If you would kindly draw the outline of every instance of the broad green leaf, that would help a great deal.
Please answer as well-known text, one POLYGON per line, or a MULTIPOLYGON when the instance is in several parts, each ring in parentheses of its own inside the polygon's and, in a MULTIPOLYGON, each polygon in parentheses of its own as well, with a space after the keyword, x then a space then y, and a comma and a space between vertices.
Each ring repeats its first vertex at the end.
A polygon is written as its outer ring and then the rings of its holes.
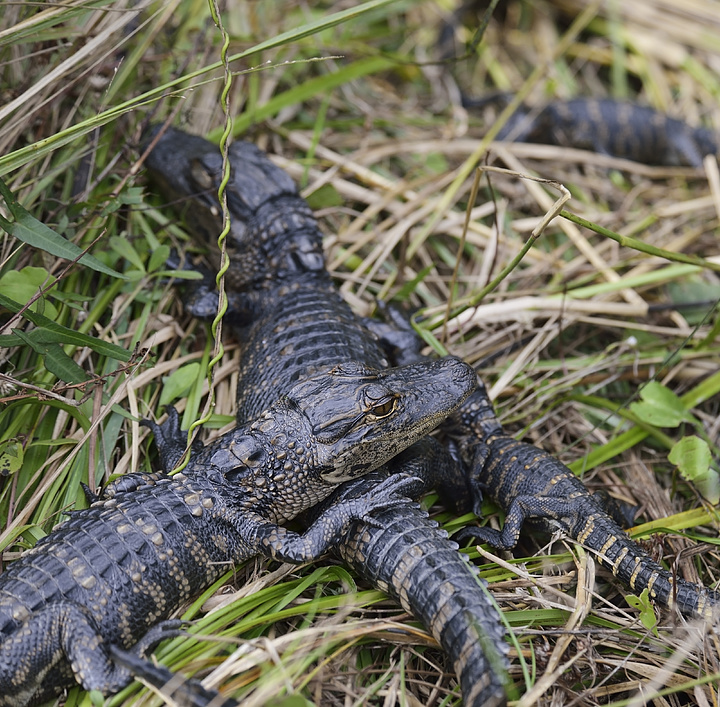
POLYGON ((200 372, 200 363, 194 362, 181 367, 175 371, 169 376, 163 379, 163 388, 160 400, 160 405, 163 406, 168 404, 188 392, 197 379, 200 372))
POLYGON ((52 255, 72 261, 79 258, 79 263, 99 272, 102 272, 115 278, 126 279, 124 275, 110 268, 88 253, 82 254, 83 250, 35 218, 21 206, 4 182, 0 178, 0 192, 6 203, 8 209, 14 218, 13 223, 0 215, 0 226, 12 236, 29 245, 47 252, 52 255))
MULTIPOLYGON (((69 340, 69 337, 62 332, 51 331, 43 328, 36 328, 24 334, 34 343, 39 344, 48 344, 52 343, 67 344, 73 344, 76 342, 69 340)), ((9 347, 22 345, 26 341, 13 333, 9 335, 0 335, 0 347, 9 347)))
POLYGON ((55 343, 45 344, 37 342, 20 330, 14 330, 14 334, 41 356, 46 369, 62 380, 67 383, 81 383, 88 380, 89 376, 85 372, 76 362, 65 353, 59 344, 55 343))
POLYGON ((682 476, 688 481, 694 484, 704 498, 714 505, 720 502, 720 479, 717 472, 710 467, 712 457, 710 449, 707 443, 697 436, 686 436, 676 443, 671 450, 668 456, 669 461, 676 465, 682 476))
POLYGON ((306 199, 312 210, 318 210, 324 208, 339 206, 345 202, 333 185, 329 184, 325 184, 310 194, 306 199))
POLYGON ((166 245, 162 245, 152 251, 147 268, 148 272, 154 272, 165 265, 170 255, 170 247, 166 245))
MULTIPOLYGON (((63 326, 40 314, 25 310, 22 316, 36 325, 55 334, 64 336, 64 343, 89 348, 101 355, 126 362, 130 360, 132 354, 121 347, 81 333, 63 326)), ((18 312, 22 309, 23 305, 0 293, 0 307, 4 307, 14 313, 18 312)))
POLYGON ((648 591, 646 587, 639 596, 633 595, 626 595, 625 598, 627 603, 632 607, 639 610, 639 617, 641 622, 646 629, 651 630, 658 637, 657 626, 657 618, 652 604, 650 600, 648 591))
POLYGON ((16 439, 10 439, 0 443, 0 476, 8 476, 18 471, 22 466, 24 455, 23 445, 16 439))
MULTIPOLYGON (((8 271, 0 279, 0 291, 6 293, 19 303, 26 304, 48 280, 49 274, 44 268, 36 267, 26 267, 18 271, 8 271)), ((56 307, 43 296, 29 307, 34 312, 43 313, 51 319, 55 319, 58 313, 56 307)))
POLYGON ((640 391, 641 401, 630 404, 630 410, 642 421, 648 424, 659 427, 677 427, 683 422, 690 422, 694 424, 698 422, 687 409, 678 396, 666 387, 655 381, 651 381, 640 391))
POLYGON ((145 272, 145 267, 141 257, 134 248, 128 239, 120 236, 112 236, 110 239, 110 245, 116 252, 135 266, 138 271, 145 272))

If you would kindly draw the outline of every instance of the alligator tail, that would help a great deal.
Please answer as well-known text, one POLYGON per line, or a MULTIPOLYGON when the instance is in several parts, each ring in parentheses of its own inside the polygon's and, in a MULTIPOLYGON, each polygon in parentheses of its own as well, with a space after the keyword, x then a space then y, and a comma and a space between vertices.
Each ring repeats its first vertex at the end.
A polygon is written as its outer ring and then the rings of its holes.
POLYGON ((447 534, 418 506, 413 504, 375 514, 373 524, 355 522, 339 549, 342 558, 369 582, 400 601, 402 607, 422 621, 450 657, 459 678, 465 707, 494 707, 506 704, 505 686, 508 666, 507 647, 499 613, 475 568, 457 550, 457 544, 448 540, 447 534))
POLYGON ((650 598, 658 604, 668 609, 674 608, 683 616, 714 622, 720 620, 720 593, 706 587, 676 577, 656 562, 609 517, 599 514, 591 514, 586 521, 584 530, 576 538, 584 545, 597 553, 599 562, 638 594, 647 588, 650 598))

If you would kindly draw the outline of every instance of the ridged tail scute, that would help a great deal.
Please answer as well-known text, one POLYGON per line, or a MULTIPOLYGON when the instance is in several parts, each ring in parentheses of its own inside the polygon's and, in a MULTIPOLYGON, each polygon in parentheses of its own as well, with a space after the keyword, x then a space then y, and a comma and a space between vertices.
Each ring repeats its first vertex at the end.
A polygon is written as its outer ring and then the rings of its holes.
POLYGON ((506 704, 505 688, 508 665, 507 646, 500 616, 475 568, 457 550, 457 544, 448 541, 447 535, 418 505, 388 510, 376 516, 378 528, 356 523, 340 548, 341 557, 366 579, 400 601, 404 609, 415 615, 432 634, 450 657, 459 680, 466 707, 494 707, 506 704))

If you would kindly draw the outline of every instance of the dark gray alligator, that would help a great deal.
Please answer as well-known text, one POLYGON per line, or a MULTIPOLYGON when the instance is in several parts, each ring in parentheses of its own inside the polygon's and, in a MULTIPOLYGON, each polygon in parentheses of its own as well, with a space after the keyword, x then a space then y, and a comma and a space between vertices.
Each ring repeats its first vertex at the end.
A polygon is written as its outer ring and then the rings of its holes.
MULTIPOLYGON (((578 98, 564 101, 557 100, 537 109, 521 104, 495 139, 548 144, 584 149, 607 155, 624 158, 652 165, 701 167, 704 156, 718 154, 718 140, 711 130, 701 127, 694 127, 651 108, 632 103, 607 99, 578 98)), ((508 103, 509 94, 494 94, 487 97, 475 99, 463 97, 463 106, 472 109, 481 108, 492 103, 508 103)))
MULTIPOLYGON (((269 400, 320 366, 358 359, 379 369, 388 365, 388 349, 416 345, 401 334, 399 339, 386 336, 388 329, 357 318, 338 293, 324 265, 321 234, 313 216, 291 178, 254 145, 238 141, 229 148, 232 174, 226 195, 233 222, 228 240, 231 256, 229 297, 231 312, 244 345, 241 357, 241 378, 238 394, 238 421, 240 425, 257 414, 269 400)), ((365 578, 401 599, 403 606, 419 617, 448 652, 457 670, 467 707, 505 704, 504 683, 507 661, 504 634, 495 605, 490 602, 472 567, 417 506, 409 504, 390 514, 375 513, 376 525, 356 522, 336 550, 365 578), (442 557, 442 566, 436 569, 435 557, 442 557), (464 650, 469 643, 477 648, 464 650)), ((171 129, 150 154, 146 164, 172 200, 185 199, 192 229, 213 239, 219 231, 216 189, 221 171, 220 150, 205 140, 171 129)), ((429 486, 438 486, 455 505, 462 503, 466 485, 459 466, 436 441, 427 438, 403 455, 405 463, 412 463, 412 475, 423 479, 412 495, 416 496, 429 486)), ((200 317, 214 314, 217 298, 210 285, 203 287, 189 309, 200 317)), ((170 442, 175 433, 160 429, 161 457, 175 459, 178 451, 170 442)))
POLYGON ((662 607, 675 609, 686 617, 720 621, 720 592, 675 577, 649 556, 620 526, 626 519, 621 508, 613 507, 600 494, 592 494, 567 466, 538 447, 517 441, 503 432, 484 387, 481 383, 478 389, 448 423, 458 447, 460 455, 470 468, 469 481, 476 503, 475 512, 479 515, 482 495, 487 494, 506 512, 503 531, 485 527, 467 527, 456 533, 455 538, 461 541, 485 542, 498 549, 511 549, 517 544, 522 525, 527 520, 550 532, 560 530, 595 554, 599 562, 636 593, 647 589, 651 599, 662 607))
MULTIPOLYGON (((178 633, 178 622, 166 620, 193 596, 201 592, 235 564, 258 553, 299 564, 319 557, 340 539, 353 521, 408 501, 401 496, 417 482, 413 477, 397 472, 369 490, 343 498, 327 507, 302 536, 285 529, 281 524, 328 497, 338 485, 376 469, 431 430, 470 394, 475 385, 475 372, 460 360, 450 359, 378 371, 350 362, 298 382, 253 422, 245 423, 196 454, 184 474, 130 474, 111 484, 89 508, 75 513, 0 574, 0 706, 15 707, 42 702, 78 682, 86 689, 112 694, 131 681, 133 662, 162 639, 178 633)), ((402 473, 402 466, 396 462, 392 469, 402 473)), ((206 704, 208 695, 194 695, 206 704)))

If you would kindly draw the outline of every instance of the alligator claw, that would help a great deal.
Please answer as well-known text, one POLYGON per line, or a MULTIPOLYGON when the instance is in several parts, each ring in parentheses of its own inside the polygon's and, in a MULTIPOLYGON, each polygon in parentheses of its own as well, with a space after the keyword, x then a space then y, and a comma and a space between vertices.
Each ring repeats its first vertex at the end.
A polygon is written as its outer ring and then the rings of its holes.
POLYGON ((148 652, 152 650, 161 642, 167 639, 173 638, 186 634, 186 629, 190 623, 181 619, 168 619, 152 627, 132 648, 133 653, 143 658, 148 652))
POLYGON ((417 492, 418 486, 422 487, 423 481, 418 477, 406 475, 401 473, 390 476, 355 499, 351 502, 360 515, 356 517, 378 528, 381 523, 374 517, 376 513, 398 507, 414 504, 413 497, 417 492))
MULTIPOLYGON (((140 424, 150 429, 153 433, 158 454, 160 467, 166 474, 175 468, 184 456, 187 443, 187 433, 181 430, 179 414, 172 405, 166 406, 167 418, 162 424, 146 419, 141 420, 140 424)), ((202 450, 204 445, 198 440, 193 440, 190 457, 197 455, 202 450)))

